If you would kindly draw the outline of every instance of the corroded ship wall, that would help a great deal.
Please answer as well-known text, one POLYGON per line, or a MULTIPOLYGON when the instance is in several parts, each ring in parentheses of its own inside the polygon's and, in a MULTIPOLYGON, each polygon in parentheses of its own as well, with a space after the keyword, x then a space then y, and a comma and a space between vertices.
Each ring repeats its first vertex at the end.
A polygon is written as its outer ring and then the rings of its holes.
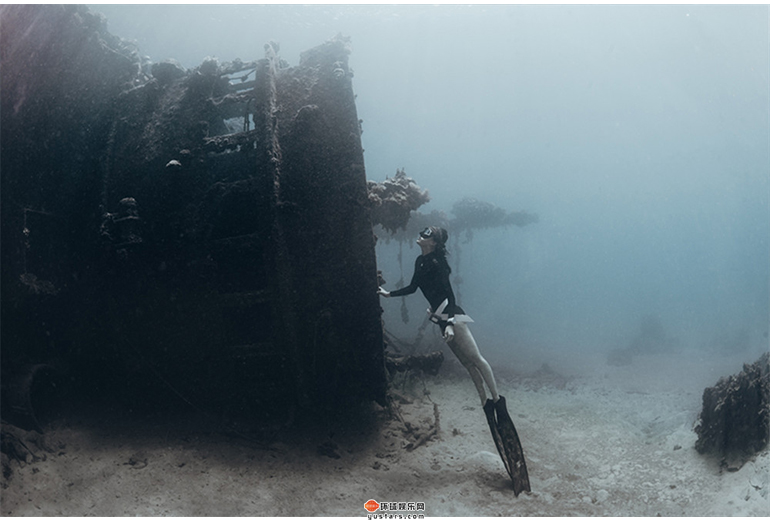
POLYGON ((338 38, 303 54, 299 66, 289 67, 277 57, 275 45, 266 45, 266 59, 221 64, 209 59, 191 72, 166 62, 148 67, 123 43, 106 32, 103 21, 83 8, 64 6, 5 6, 2 11, 2 253, 3 257, 2 346, 4 372, 21 372, 31 365, 48 362, 64 368, 78 386, 135 402, 166 397, 241 414, 281 405, 334 410, 364 399, 384 399, 385 378, 373 235, 369 215, 363 155, 345 41, 338 38))

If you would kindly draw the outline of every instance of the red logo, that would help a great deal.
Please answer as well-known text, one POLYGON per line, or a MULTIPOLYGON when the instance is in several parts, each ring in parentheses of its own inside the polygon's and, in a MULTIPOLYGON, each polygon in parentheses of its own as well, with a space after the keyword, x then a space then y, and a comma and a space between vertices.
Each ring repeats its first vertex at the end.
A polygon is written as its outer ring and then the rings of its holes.
POLYGON ((369 511, 369 512, 373 512, 379 509, 380 505, 379 503, 372 499, 371 499, 364 504, 365 509, 369 511))

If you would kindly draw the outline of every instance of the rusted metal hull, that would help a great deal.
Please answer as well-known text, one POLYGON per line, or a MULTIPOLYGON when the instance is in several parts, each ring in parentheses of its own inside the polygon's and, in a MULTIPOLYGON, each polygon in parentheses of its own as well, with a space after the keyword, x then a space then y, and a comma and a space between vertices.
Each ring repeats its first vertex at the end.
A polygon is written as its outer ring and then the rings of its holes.
MULTIPOLYGON (((383 400, 386 386, 374 242, 369 214, 363 154, 345 42, 338 38, 304 54, 298 67, 285 67, 274 57, 248 63, 206 64, 184 74, 139 81, 127 71, 119 82, 77 68, 87 66, 66 55, 76 36, 103 35, 88 26, 85 10, 60 6, 17 6, 4 10, 5 24, 30 22, 29 30, 6 31, 2 86, 3 222, 3 360, 11 368, 34 362, 58 362, 69 367, 79 386, 132 401, 181 399, 209 409, 251 414, 269 404, 332 412, 365 399, 383 400), (11 73, 32 53, 67 70, 64 86, 79 89, 80 99, 69 99, 53 113, 28 108, 27 94, 52 104, 67 92, 55 84, 56 66, 38 70, 24 94, 11 73), (34 45, 41 19, 48 20, 48 38, 65 40, 42 50, 34 45), (74 113, 85 113, 99 133, 84 133, 74 113), (30 172, 53 180, 49 185, 29 182, 30 172), (40 132, 45 117, 45 126, 59 139, 40 132)), ((99 60, 105 70, 123 71, 125 56, 107 52, 99 60)))

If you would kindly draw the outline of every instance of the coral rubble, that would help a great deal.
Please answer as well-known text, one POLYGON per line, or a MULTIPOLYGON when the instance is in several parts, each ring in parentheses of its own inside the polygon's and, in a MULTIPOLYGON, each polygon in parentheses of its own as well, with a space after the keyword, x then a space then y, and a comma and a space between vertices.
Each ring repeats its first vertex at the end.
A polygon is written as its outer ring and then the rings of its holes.
POLYGON ((728 468, 739 466, 744 460, 767 446, 770 435, 770 354, 765 353, 752 365, 745 364, 741 372, 719 380, 716 385, 705 389, 703 395, 703 406, 695 432, 699 435, 695 446, 699 453, 709 453, 722 457, 728 468))

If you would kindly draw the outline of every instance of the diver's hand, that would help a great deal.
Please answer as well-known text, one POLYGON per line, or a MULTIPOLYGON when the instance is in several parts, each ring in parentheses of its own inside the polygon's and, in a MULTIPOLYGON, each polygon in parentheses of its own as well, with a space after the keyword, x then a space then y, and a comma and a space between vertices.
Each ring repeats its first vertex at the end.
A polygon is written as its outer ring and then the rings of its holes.
POLYGON ((377 293, 379 295, 385 297, 390 297, 390 292, 385 290, 381 287, 379 287, 377 293))
POLYGON ((445 327, 443 336, 446 342, 451 342, 454 338, 454 330, 453 325, 450 324, 445 327))

